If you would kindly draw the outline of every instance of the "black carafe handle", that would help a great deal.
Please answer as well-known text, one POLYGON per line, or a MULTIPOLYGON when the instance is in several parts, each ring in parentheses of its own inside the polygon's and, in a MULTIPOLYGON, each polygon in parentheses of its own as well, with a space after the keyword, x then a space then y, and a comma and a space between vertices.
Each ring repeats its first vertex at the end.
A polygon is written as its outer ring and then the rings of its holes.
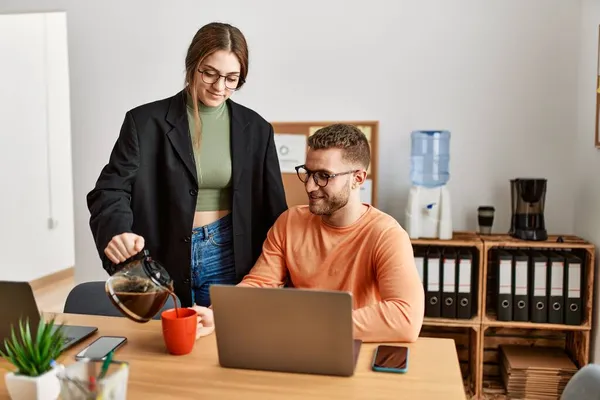
POLYGON ((115 264, 109 261, 109 265, 107 271, 111 276, 118 272, 131 262, 141 260, 148 257, 150 253, 148 249, 142 249, 140 252, 120 263, 115 264))

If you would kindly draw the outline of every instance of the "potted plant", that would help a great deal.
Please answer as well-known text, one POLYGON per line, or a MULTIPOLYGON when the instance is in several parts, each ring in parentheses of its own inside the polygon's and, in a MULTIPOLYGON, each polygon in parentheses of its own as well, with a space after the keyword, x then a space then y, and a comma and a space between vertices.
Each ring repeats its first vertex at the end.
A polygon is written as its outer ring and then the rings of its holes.
POLYGON ((18 333, 12 325, 10 339, 4 339, 4 349, 0 348, 0 355, 7 360, 15 367, 17 371, 9 372, 5 375, 6 387, 12 400, 54 400, 58 398, 60 391, 60 383, 56 374, 55 361, 61 353, 64 340, 62 325, 56 325, 54 318, 46 322, 41 318, 36 332, 31 332, 29 321, 20 319, 18 333))

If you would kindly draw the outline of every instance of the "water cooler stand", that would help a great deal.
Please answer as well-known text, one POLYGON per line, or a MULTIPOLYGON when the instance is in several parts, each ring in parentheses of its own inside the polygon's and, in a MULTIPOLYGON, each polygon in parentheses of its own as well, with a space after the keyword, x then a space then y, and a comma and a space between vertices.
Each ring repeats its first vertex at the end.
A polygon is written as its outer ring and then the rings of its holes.
POLYGON ((435 238, 447 240, 452 238, 452 231, 451 207, 450 194, 446 184, 441 186, 432 188, 420 186, 412 186, 410 190, 406 212, 405 228, 411 239, 426 238, 435 238))

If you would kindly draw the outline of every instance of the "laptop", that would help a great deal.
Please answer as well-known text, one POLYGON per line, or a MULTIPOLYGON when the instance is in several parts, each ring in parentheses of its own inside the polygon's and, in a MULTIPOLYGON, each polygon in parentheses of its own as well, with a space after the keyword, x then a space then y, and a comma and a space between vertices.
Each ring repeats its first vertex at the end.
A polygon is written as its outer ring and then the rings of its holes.
POLYGON ((215 323, 215 331, 219 362, 221 367, 338 376, 353 376, 362 341, 353 339, 352 294, 345 292, 290 288, 256 288, 216 284, 210 286, 210 294, 215 323))
MULTIPOLYGON (((28 318, 30 326, 31 332, 37 332, 38 325, 41 318, 31 285, 27 282, 4 281, 0 281, 0 346, 4 347, 4 340, 10 338, 11 334, 11 328, 15 326, 15 333, 19 334, 19 320, 28 318)), ((65 325, 63 327, 63 333, 65 337, 62 348, 63 351, 82 341, 98 331, 98 327, 65 325)))

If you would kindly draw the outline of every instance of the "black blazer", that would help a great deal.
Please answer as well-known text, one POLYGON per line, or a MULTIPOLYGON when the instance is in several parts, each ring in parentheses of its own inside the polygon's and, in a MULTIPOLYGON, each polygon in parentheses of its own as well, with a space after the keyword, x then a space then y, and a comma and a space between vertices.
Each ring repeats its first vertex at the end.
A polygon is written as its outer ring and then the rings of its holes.
MULTIPOLYGON (((139 106, 127 112, 118 138, 111 153, 108 164, 103 168, 94 189, 86 196, 90 214, 90 227, 104 268, 111 274, 113 265, 103 253, 113 236, 126 232, 132 232, 144 237, 146 248, 154 258, 162 264, 172 277, 176 294, 184 307, 191 306, 191 235, 198 191, 198 182, 188 124, 186 106, 186 91, 181 91, 172 97, 139 106)), ((231 122, 232 193, 233 240, 235 263, 238 281, 248 273, 260 254, 267 232, 278 217, 287 207, 272 126, 255 112, 228 99, 231 122)))

